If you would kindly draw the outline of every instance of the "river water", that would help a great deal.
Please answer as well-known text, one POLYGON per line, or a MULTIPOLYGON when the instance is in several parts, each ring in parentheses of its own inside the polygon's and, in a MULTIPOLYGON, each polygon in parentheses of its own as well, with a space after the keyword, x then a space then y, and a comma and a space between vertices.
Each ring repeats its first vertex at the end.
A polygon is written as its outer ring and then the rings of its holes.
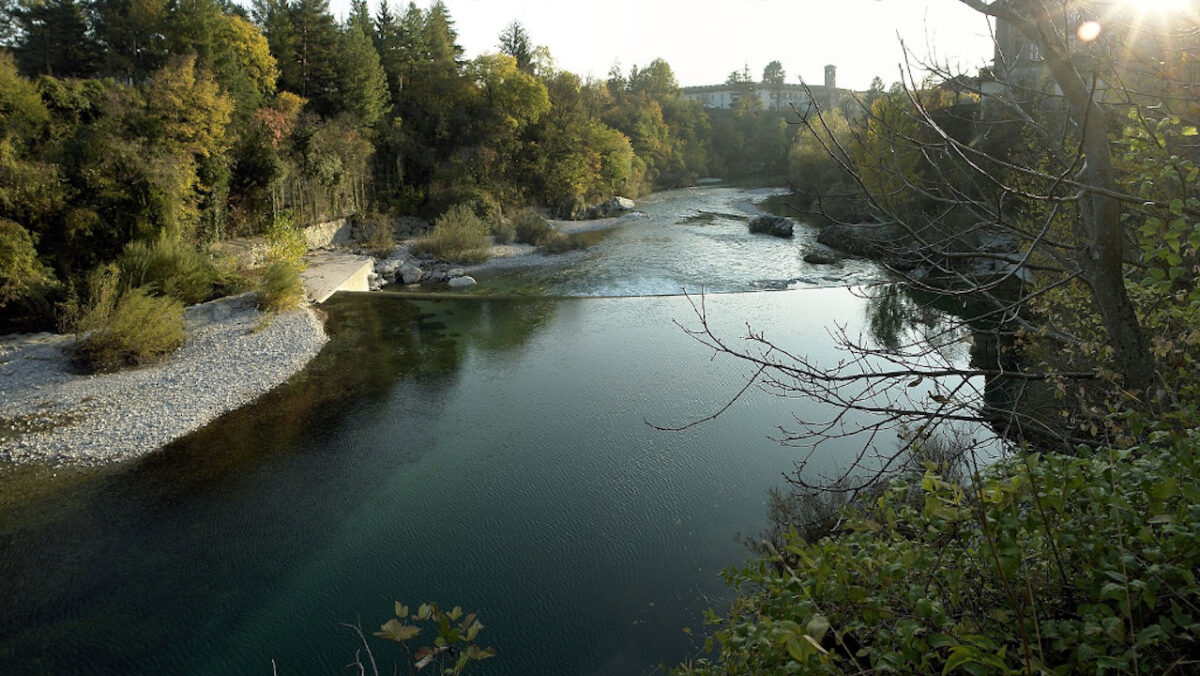
MULTIPOLYGON (((304 372, 256 403, 139 462, 71 476, 0 504, 0 674, 345 674, 360 645, 347 623, 373 630, 391 617, 393 600, 415 605, 429 600, 478 612, 486 627, 478 640, 499 653, 472 674, 651 674, 658 663, 675 664, 700 650, 702 611, 729 601, 719 570, 749 557, 739 538, 765 528, 767 491, 792 469, 801 452, 770 440, 778 425, 835 414, 803 399, 780 399, 753 388, 718 419, 678 433, 653 429, 695 421, 720 409, 741 388, 751 370, 738 360, 716 357, 676 325, 696 326, 691 299, 670 293, 701 290, 714 328, 736 344, 748 325, 819 360, 839 358, 827 331, 835 325, 866 332, 869 301, 845 286, 882 279, 882 273, 862 260, 816 270, 799 259, 814 233, 804 225, 793 242, 746 234, 744 221, 763 191, 711 188, 659 194, 642 206, 648 215, 609 234, 592 249, 536 269, 510 269, 482 276, 486 288, 506 295, 416 300, 389 293, 339 295, 325 305, 332 342, 304 372)), ((859 448, 848 439, 814 459, 807 472, 832 472, 859 448)), ((400 655, 392 645, 370 638, 384 674, 400 655)))

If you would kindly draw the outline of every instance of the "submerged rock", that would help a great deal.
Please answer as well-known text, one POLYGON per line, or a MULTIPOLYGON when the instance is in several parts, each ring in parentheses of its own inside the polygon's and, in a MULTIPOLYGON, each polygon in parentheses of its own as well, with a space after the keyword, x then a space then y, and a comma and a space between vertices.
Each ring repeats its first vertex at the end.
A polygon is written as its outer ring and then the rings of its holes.
POLYGON ((803 260, 807 263, 815 265, 829 265, 837 263, 839 259, 836 255, 831 252, 823 250, 813 250, 808 252, 803 256, 803 260))
POLYGON ((398 276, 404 284, 415 284, 421 281, 424 274, 422 269, 414 265, 409 264, 400 268, 398 276))
POLYGON ((473 287, 477 285, 477 281, 471 276, 464 275, 464 276, 455 277, 449 280, 448 285, 450 289, 465 289, 473 287))
POLYGON ((749 232, 759 234, 767 234, 778 237, 785 238, 789 238, 793 236, 794 222, 788 218, 770 215, 763 215, 755 218, 749 223, 749 232))

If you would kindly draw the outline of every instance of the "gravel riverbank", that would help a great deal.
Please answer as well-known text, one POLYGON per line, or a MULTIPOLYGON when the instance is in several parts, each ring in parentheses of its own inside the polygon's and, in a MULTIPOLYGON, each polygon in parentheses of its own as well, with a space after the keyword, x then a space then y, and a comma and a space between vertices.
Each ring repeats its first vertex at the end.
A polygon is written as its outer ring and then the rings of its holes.
POLYGON ((188 336, 186 344, 162 363, 118 373, 89 376, 71 373, 65 351, 72 337, 46 334, 0 337, 0 462, 94 465, 124 461, 145 455, 203 426, 227 411, 239 408, 286 381, 312 359, 328 340, 320 320, 312 309, 297 309, 270 318, 255 309, 251 293, 189 307, 185 313, 188 336))

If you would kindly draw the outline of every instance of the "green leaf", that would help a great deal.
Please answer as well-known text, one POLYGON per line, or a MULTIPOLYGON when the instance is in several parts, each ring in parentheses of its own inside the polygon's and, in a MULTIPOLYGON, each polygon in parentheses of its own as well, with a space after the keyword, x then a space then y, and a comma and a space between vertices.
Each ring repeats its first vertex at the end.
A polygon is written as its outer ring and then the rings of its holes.
POLYGON ((1180 135, 1186 137, 1192 136, 1196 136, 1198 132, 1197 128, 1194 126, 1185 126, 1180 131, 1180 135))
POLYGON ((792 659, 802 664, 807 662, 813 651, 809 644, 794 637, 790 639, 786 642, 786 646, 788 653, 792 659))
POLYGON ((1177 198, 1172 200, 1170 204, 1170 210, 1172 214, 1178 215, 1182 215, 1184 210, 1184 203, 1182 199, 1177 198))
POLYGON ((809 621, 806 627, 806 633, 815 639, 818 643, 823 640, 830 627, 830 623, 823 615, 817 614, 809 621))
POLYGON ((398 643, 403 643, 415 637, 420 634, 420 629, 414 626, 402 624, 399 620, 391 619, 381 627, 381 631, 375 634, 377 637, 389 639, 398 643))

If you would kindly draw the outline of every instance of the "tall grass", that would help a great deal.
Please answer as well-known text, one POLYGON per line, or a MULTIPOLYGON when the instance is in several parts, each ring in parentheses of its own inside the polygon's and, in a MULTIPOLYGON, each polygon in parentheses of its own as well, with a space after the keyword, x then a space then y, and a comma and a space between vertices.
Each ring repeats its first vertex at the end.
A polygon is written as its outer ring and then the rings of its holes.
POLYGON ((78 337, 72 349, 72 363, 88 372, 105 372, 142 364, 175 350, 184 343, 183 304, 178 300, 170 297, 150 295, 148 287, 123 288, 120 269, 113 264, 96 269, 88 278, 89 300, 79 311, 75 327, 78 337))
POLYGON ((308 245, 303 230, 295 224, 290 214, 276 216, 268 227, 266 234, 269 246, 268 259, 272 261, 287 261, 292 263, 299 269, 303 269, 303 256, 308 252, 308 245))
POLYGON ((210 260, 195 249, 169 237, 161 237, 153 242, 135 241, 128 244, 117 260, 123 290, 145 287, 154 294, 172 297, 187 306, 211 299, 214 295, 214 287, 219 275, 210 260))
POLYGON ((260 282, 258 292, 257 305, 260 309, 272 312, 280 312, 300 306, 305 300, 303 285, 299 275, 300 270, 297 264, 291 261, 283 260, 278 260, 271 263, 264 273, 260 282))
POLYGON ((456 205, 438 218, 431 233, 413 243, 412 250, 418 254, 427 253, 447 261, 466 264, 483 262, 488 259, 491 239, 487 225, 466 205, 456 205))

